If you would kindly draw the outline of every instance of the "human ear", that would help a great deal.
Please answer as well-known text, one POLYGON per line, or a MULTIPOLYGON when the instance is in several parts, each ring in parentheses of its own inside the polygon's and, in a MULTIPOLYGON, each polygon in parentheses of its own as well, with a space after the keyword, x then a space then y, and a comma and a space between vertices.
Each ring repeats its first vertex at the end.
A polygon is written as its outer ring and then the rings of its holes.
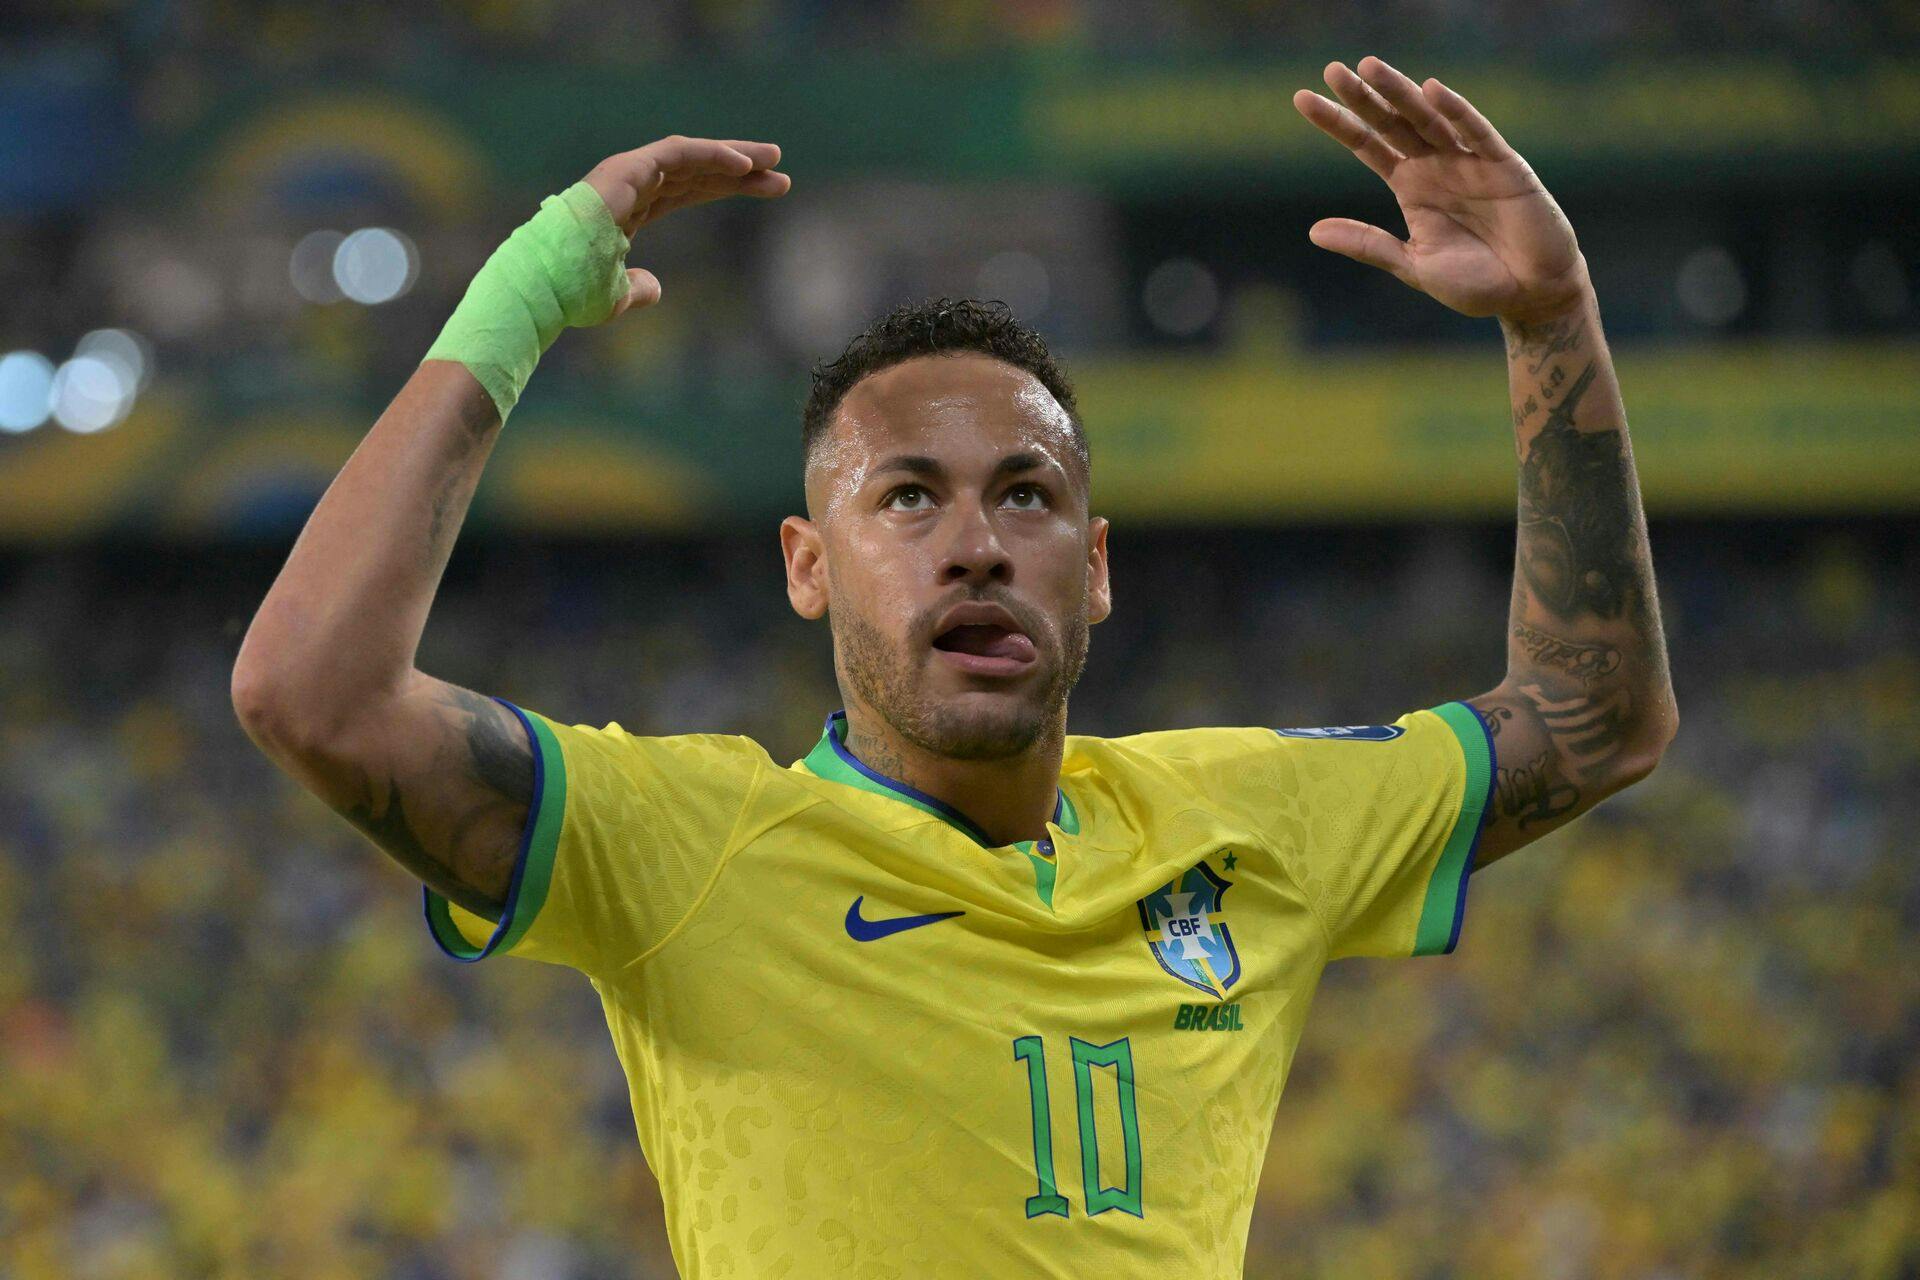
POLYGON ((787 591, 791 607, 804 619, 817 620, 826 614, 829 594, 824 542, 816 526, 805 517, 789 516, 780 525, 780 538, 786 571, 787 591))
POLYGON ((1088 619, 1091 624, 1101 622, 1110 615, 1112 607, 1107 548, 1108 521, 1104 518, 1095 517, 1090 519, 1088 549, 1088 619))

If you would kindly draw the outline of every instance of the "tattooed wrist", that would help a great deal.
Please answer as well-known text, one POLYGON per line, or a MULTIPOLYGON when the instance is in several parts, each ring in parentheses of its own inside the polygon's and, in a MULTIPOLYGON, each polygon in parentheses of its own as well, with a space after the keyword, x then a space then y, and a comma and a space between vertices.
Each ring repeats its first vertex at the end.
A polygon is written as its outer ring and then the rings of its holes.
POLYGON ((1555 288, 1535 291, 1534 295, 1499 314, 1497 318, 1505 331, 1544 328, 1584 314, 1593 300, 1593 291, 1583 258, 1555 288))
POLYGON ((1534 323, 1501 322, 1508 360, 1525 360, 1524 370, 1528 376, 1539 376, 1554 357, 1576 350, 1586 341, 1589 325, 1586 311, 1582 308, 1561 316, 1534 323))

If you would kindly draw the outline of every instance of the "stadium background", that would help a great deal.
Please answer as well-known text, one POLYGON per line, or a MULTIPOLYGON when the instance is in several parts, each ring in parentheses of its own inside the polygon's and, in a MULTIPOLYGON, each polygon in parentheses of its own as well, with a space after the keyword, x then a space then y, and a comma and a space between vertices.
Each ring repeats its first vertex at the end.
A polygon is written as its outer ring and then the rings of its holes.
POLYGON ((772 530, 798 502, 798 410, 807 368, 893 300, 940 293, 1004 297, 1052 338, 1079 381, 1113 540, 1117 601, 1073 706, 1076 730, 1373 721, 1493 684, 1501 661, 1514 484, 1498 334, 1306 243, 1313 218, 1341 213, 1395 225, 1385 191, 1287 105, 1327 59, 1376 52, 1473 96, 1561 198, 1591 259, 1641 464, 1685 727, 1653 780, 1477 880, 1454 957, 1330 969, 1279 1115, 1249 1244, 1249 1276, 1639 1280, 1920 1276, 1920 605, 1920 10, 1871 0, 1400 0, 1367 6, 1100 0, 697 0, 306 4, 39 0, 0 21, 0 1277, 628 1278, 672 1275, 656 1201, 595 1001, 574 974, 506 961, 464 970, 433 952, 405 877, 252 751, 231 717, 226 676, 242 630, 318 491, 410 370, 491 245, 603 155, 672 131, 781 141, 797 190, 776 206, 709 206, 642 232, 635 256, 666 284, 658 311, 560 340, 503 437, 427 632, 423 667, 571 720, 751 733, 792 759, 835 705, 825 636, 786 611, 772 530))

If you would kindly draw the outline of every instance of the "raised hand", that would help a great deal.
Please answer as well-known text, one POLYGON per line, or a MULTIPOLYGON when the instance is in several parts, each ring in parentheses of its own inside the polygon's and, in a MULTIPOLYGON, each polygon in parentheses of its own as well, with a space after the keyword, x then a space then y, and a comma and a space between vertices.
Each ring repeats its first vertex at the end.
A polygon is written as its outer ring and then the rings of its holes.
MULTIPOLYGON (((679 208, 735 195, 768 198, 783 196, 792 186, 789 176, 774 169, 781 159, 781 148, 772 143, 691 138, 674 135, 603 160, 584 179, 599 194, 624 234, 631 237, 639 228, 679 208)), ((652 305, 662 296, 660 282, 650 271, 629 268, 629 295, 613 315, 652 305)))
POLYGON ((1342 144, 1385 181, 1399 203, 1409 234, 1404 242, 1380 227, 1345 218, 1320 219, 1308 232, 1316 245, 1381 269, 1457 311, 1476 317, 1496 315, 1521 321, 1556 314, 1576 305, 1588 286, 1585 263, 1568 220, 1533 171, 1471 103, 1435 78, 1418 85, 1377 57, 1361 58, 1356 71, 1337 61, 1323 73, 1339 104, 1304 88, 1294 95, 1294 105, 1311 123, 1342 144))

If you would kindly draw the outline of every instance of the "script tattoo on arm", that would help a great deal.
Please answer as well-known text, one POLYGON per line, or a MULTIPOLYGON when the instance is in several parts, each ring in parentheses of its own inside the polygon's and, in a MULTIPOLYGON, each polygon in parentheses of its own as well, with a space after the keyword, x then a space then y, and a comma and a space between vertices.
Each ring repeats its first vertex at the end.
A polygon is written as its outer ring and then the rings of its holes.
POLYGON ((1476 865, 1485 865, 1576 816, 1648 772, 1670 738, 1675 718, 1647 538, 1617 381, 1591 299, 1578 312, 1531 326, 1504 322, 1519 466, 1519 503, 1506 678, 1498 688, 1471 701, 1496 740, 1497 764, 1476 865))
POLYGON ((1530 660, 1539 666, 1562 671, 1585 684, 1611 674, 1619 668, 1621 657, 1619 650, 1605 644, 1587 644, 1565 639, 1529 626, 1523 622, 1514 622, 1510 634, 1522 646, 1530 660))
POLYGON ((496 922, 504 907, 518 849, 518 836, 533 800, 534 774, 532 755, 525 730, 502 705, 458 686, 440 684, 431 695, 441 732, 421 765, 397 761, 379 770, 361 770, 354 780, 357 799, 337 807, 339 812, 410 872, 451 901, 496 922))
POLYGON ((1526 375, 1537 376, 1541 374, 1548 360, 1569 351, 1585 337, 1586 323, 1583 317, 1536 327, 1506 325, 1504 332, 1509 360, 1524 360, 1526 375))
POLYGON ((1492 799, 1483 818, 1483 826, 1502 820, 1511 821, 1521 830, 1556 819, 1570 812, 1581 800, 1577 789, 1557 776, 1547 753, 1541 752, 1525 763, 1495 770, 1492 799))

